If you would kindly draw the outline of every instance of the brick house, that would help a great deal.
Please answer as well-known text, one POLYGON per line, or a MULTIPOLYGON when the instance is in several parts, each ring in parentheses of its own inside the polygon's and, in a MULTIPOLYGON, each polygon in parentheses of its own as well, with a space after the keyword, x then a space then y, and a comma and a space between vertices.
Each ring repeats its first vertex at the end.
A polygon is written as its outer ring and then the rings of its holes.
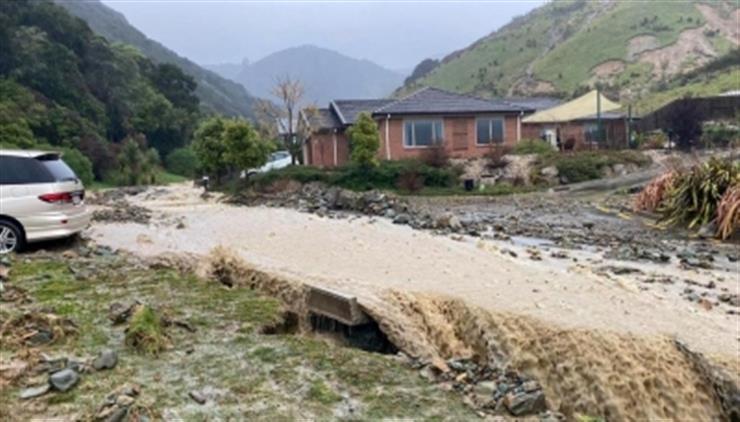
POLYGON ((524 100, 520 105, 516 101, 490 100, 448 92, 433 88, 424 88, 400 99, 356 100, 333 100, 326 109, 302 110, 300 124, 306 125, 308 136, 304 143, 304 164, 326 167, 343 165, 348 161, 350 149, 346 131, 363 111, 369 113, 378 124, 380 140, 379 158, 387 160, 418 158, 431 148, 443 147, 451 158, 471 158, 484 156, 492 147, 504 145, 512 146, 522 138, 522 117, 537 111, 524 100))

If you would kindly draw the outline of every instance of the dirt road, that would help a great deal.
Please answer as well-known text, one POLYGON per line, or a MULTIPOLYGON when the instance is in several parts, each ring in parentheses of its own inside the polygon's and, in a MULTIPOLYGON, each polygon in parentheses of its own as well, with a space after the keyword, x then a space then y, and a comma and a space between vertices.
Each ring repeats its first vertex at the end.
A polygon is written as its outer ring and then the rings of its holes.
POLYGON ((329 287, 357 295, 360 302, 379 304, 382 292, 389 289, 455 297, 486 309, 530 316, 561 327, 595 329, 648 336, 663 335, 680 338, 698 351, 730 357, 737 356, 740 330, 737 314, 727 314, 729 307, 687 301, 683 295, 684 286, 680 283, 658 283, 659 287, 647 289, 646 278, 691 281, 691 286, 715 286, 730 295, 738 295, 738 273, 708 269, 683 269, 675 265, 628 262, 605 259, 597 249, 572 250, 560 255, 557 248, 516 239, 506 241, 486 240, 464 236, 442 236, 394 224, 383 218, 352 217, 341 219, 327 218, 283 208, 239 207, 199 198, 200 192, 186 186, 173 186, 128 197, 132 203, 151 209, 155 213, 151 224, 121 223, 96 223, 88 234, 99 243, 149 256, 167 252, 184 252, 203 254, 220 245, 228 247, 256 267, 300 282, 329 287), (618 270, 625 265, 634 270, 618 270))

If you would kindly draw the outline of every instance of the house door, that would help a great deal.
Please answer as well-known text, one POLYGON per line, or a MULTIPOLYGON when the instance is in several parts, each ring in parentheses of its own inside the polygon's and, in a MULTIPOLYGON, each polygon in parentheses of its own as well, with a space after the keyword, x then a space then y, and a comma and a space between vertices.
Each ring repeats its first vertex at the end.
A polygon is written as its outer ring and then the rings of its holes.
POLYGON ((555 128, 553 127, 545 127, 543 130, 542 135, 544 140, 549 143, 554 147, 552 148, 557 148, 557 132, 555 128))
POLYGON ((453 119, 453 135, 452 144, 454 150, 464 150, 468 148, 468 120, 463 118, 453 119))

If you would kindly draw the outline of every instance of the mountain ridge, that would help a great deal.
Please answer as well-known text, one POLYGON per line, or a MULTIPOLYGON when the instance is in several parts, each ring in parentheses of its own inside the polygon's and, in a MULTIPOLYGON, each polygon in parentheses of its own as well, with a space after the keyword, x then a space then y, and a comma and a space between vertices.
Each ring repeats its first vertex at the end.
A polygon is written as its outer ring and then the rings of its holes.
MULTIPOLYGON (((354 58, 330 49, 310 44, 305 44, 287 48, 270 54, 259 60, 252 62, 243 62, 239 71, 233 78, 251 92, 261 97, 272 98, 271 90, 278 78, 288 76, 302 81, 305 89, 304 103, 324 104, 333 99, 340 98, 375 98, 387 96, 403 81, 403 75, 383 67, 367 59, 354 58)), ((235 64, 223 63, 225 64, 207 66, 210 70, 225 72, 221 76, 228 76, 227 70, 235 64)))
POLYGON ((72 1, 54 0, 54 2, 76 16, 86 21, 89 26, 97 33, 111 42, 119 42, 132 45, 138 49, 146 56, 158 63, 168 63, 177 65, 197 81, 196 94, 200 99, 204 109, 208 112, 224 114, 230 116, 254 117, 253 107, 257 99, 241 85, 219 75, 176 53, 157 41, 153 40, 129 23, 124 15, 97 0, 87 1, 72 1))
POLYGON ((509 95, 551 95, 571 97, 598 84, 618 97, 634 99, 664 88, 670 80, 731 52, 738 47, 738 30, 735 23, 740 17, 740 10, 728 1, 709 3, 700 1, 673 3, 588 2, 583 0, 548 3, 531 11, 466 47, 450 53, 438 62, 427 60, 420 63, 406 82, 395 94, 399 95, 421 86, 430 86, 491 97, 509 95))

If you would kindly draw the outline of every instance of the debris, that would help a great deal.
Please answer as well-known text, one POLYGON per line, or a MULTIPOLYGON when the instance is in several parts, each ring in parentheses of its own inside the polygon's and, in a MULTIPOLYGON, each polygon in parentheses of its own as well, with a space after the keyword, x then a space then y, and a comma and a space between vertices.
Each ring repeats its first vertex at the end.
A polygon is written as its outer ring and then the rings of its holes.
POLYGON ((64 392, 69 390, 77 384, 79 380, 79 376, 78 373, 71 369, 68 368, 54 373, 49 377, 49 381, 52 387, 60 392, 64 392))
POLYGON ((95 370, 112 369, 116 366, 118 359, 118 355, 114 350, 110 349, 105 349, 95 358, 92 364, 95 370))
POLYGON ((515 416, 532 415, 546 410, 546 405, 544 393, 540 390, 528 393, 523 392, 519 393, 515 393, 511 392, 506 395, 504 401, 504 405, 511 414, 515 416))
POLYGON ((92 217, 92 221, 119 223, 124 223, 131 222, 141 224, 149 224, 151 217, 151 211, 148 209, 140 206, 134 205, 125 200, 121 200, 111 204, 111 208, 99 209, 94 211, 92 217))
POLYGON ((34 311, 17 316, 6 321, 0 327, 0 339, 7 344, 24 344, 28 346, 35 347, 45 345, 51 343, 68 335, 77 334, 77 327, 71 320, 49 313, 43 313, 34 311))
MULTIPOLYGON (((108 395, 95 416, 95 420, 99 421, 114 422, 122 421, 132 413, 146 413, 134 407, 135 402, 140 393, 140 389, 138 385, 132 385, 126 384, 108 395)), ((133 420, 142 420, 145 418, 129 418, 133 420)))
POLYGON ((44 384, 44 385, 33 387, 27 388, 21 391, 20 396, 19 394, 20 399, 25 400, 41 396, 47 393, 51 388, 51 384, 44 384))
POLYGON ((188 395, 192 399, 196 402, 201 405, 206 403, 207 399, 201 392, 197 391, 190 391, 188 395))
POLYGON ((108 318, 112 321, 114 325, 121 324, 127 321, 133 312, 134 308, 138 305, 140 305, 140 301, 135 301, 132 303, 127 305, 117 302, 112 303, 109 307, 108 318))

